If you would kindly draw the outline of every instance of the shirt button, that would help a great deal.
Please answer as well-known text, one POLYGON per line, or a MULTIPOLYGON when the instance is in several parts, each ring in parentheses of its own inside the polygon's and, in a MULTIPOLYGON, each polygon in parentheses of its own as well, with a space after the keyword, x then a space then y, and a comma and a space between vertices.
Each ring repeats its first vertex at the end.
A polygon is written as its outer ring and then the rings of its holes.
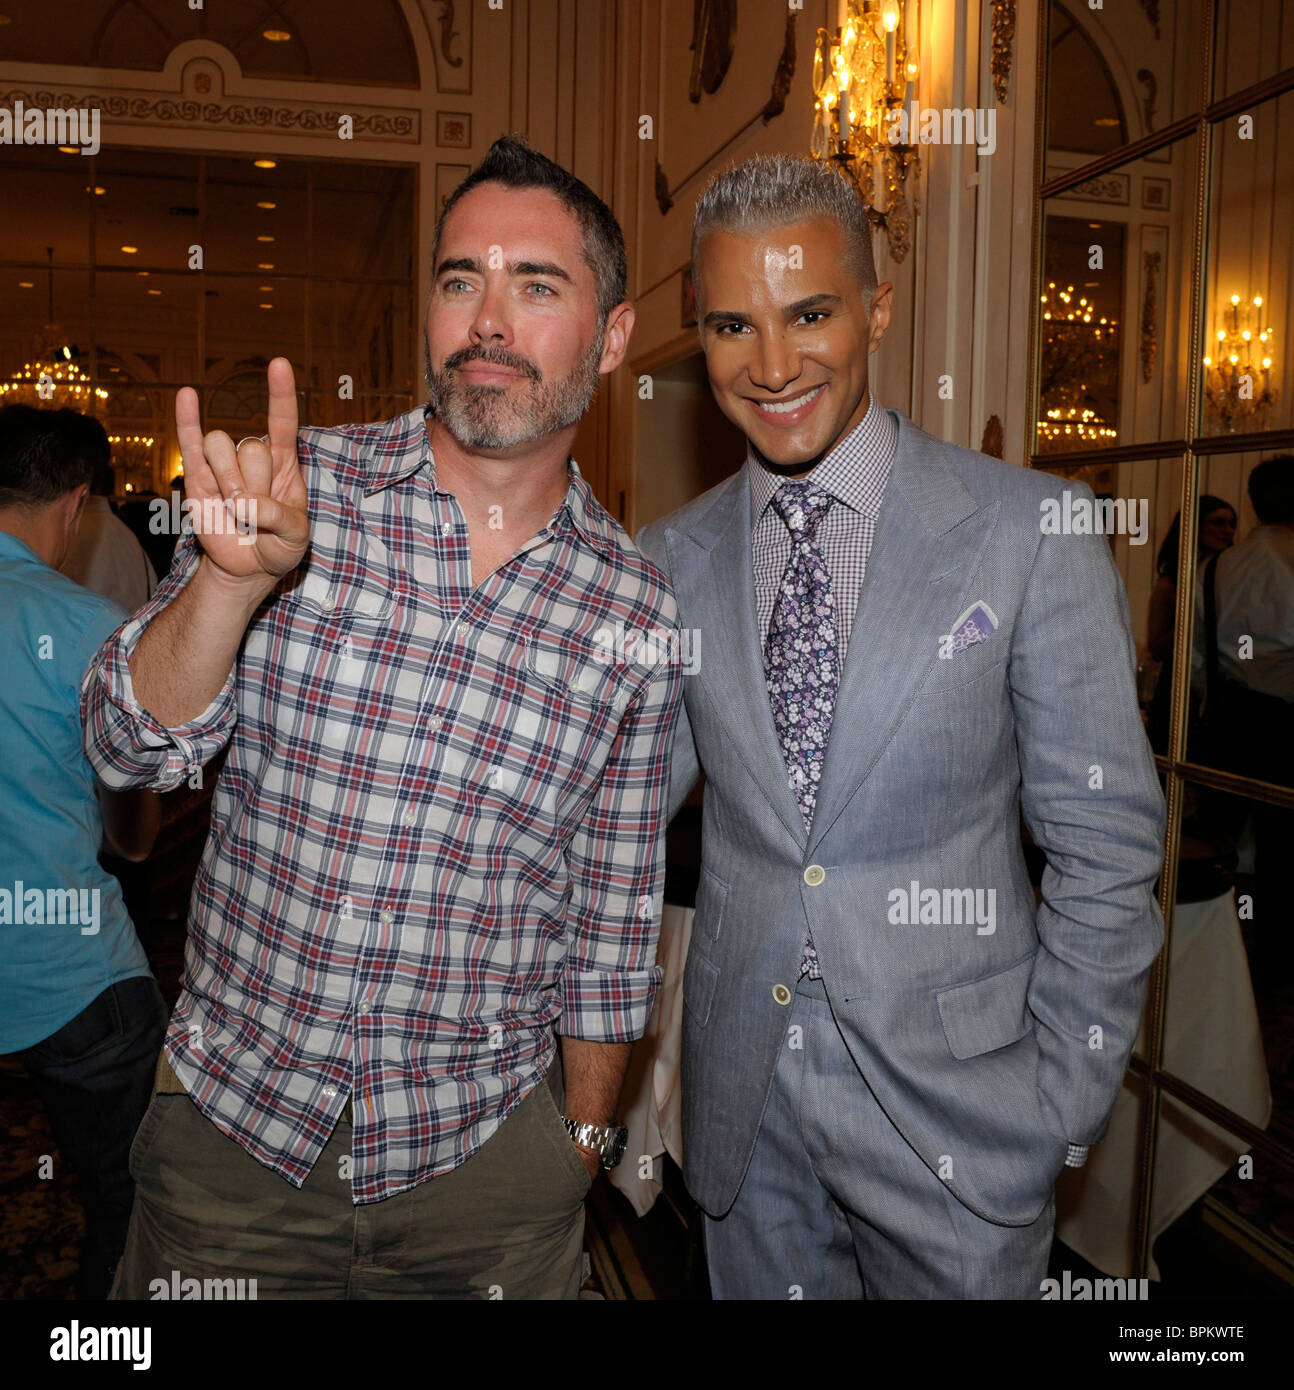
POLYGON ((333 1098, 337 1093, 336 1087, 331 1085, 326 1085, 323 1089, 323 1095, 328 1098, 333 1098))
POLYGON ((369 1001, 365 1000, 358 1005, 358 1012, 362 1015, 367 1015, 371 1010, 371 1005, 369 1001))
POLYGON ((417 822, 418 816, 417 811, 413 809, 408 809, 402 817, 404 826, 412 826, 417 822))
POLYGON ((773 986, 772 991, 773 997, 778 1004, 782 1006, 786 1006, 791 1002, 792 996, 791 990, 783 984, 780 983, 773 986))
POLYGON ((379 921, 383 924, 388 925, 394 921, 393 914, 390 910, 382 910, 379 915, 379 921))
POLYGON ((428 722, 428 728, 432 731, 439 730, 443 722, 442 718, 438 716, 431 716, 428 722))
POLYGON ((470 628, 468 623, 458 623, 457 632, 460 637, 464 637, 468 635, 470 628))
POLYGON ((328 612, 332 612, 336 606, 336 601, 333 595, 330 593, 322 597, 320 605, 323 611, 328 612))
POLYGON ((453 527, 451 522, 444 522, 440 528, 442 537, 449 537, 452 533, 453 527))
POLYGON ((814 864, 807 867, 803 874, 803 880, 809 886, 815 887, 820 885, 824 882, 826 874, 825 870, 821 865, 814 864))

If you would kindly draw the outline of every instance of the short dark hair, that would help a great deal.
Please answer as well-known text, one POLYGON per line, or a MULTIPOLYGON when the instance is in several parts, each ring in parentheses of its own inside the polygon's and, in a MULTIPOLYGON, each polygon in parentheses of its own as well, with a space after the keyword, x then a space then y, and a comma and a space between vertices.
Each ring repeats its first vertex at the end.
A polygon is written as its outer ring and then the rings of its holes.
POLYGON ((1294 522, 1294 455, 1279 455, 1260 462, 1250 473, 1247 486, 1250 499, 1260 524, 1278 524, 1294 522))
POLYGON ((111 447, 105 427, 98 419, 69 410, 60 412, 68 449, 88 462, 91 467, 90 491, 96 495, 110 497, 115 490, 115 477, 111 464, 111 447))
POLYGON ((13 404, 0 408, 0 508, 22 506, 30 510, 43 508, 81 485, 92 483, 94 468, 92 458, 75 445, 75 434, 83 417, 71 409, 45 410, 26 405, 13 404))
POLYGON ((612 309, 627 298, 627 257, 622 229, 610 208, 579 178, 529 146, 521 137, 511 135, 495 140, 483 159, 449 196, 437 222, 432 249, 432 267, 434 275, 445 221, 462 196, 484 183, 496 183, 511 189, 537 188, 551 192, 577 220, 584 235, 583 258, 595 277, 598 315, 604 324, 612 309))

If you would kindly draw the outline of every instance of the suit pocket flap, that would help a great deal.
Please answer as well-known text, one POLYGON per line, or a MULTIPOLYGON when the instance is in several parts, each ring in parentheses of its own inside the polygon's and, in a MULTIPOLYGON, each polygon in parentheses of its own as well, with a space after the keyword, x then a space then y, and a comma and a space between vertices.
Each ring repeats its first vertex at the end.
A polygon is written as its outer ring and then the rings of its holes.
POLYGON ((683 993, 685 1006, 694 1016, 698 1024, 703 1026, 707 1023, 716 986, 719 971, 707 958, 695 950, 690 950, 685 972, 683 993))
POLYGON ((962 1060, 1004 1047, 1024 1036, 1031 1026, 1026 996, 1035 958, 1032 954, 1002 971, 982 979, 936 991, 936 1001, 944 1033, 953 1056, 962 1060))

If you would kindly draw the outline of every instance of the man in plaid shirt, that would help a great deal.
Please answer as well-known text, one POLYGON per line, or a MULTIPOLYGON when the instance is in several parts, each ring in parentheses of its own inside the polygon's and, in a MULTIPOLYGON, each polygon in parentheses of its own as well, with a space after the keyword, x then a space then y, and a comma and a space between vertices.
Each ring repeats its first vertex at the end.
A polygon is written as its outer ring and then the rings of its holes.
POLYGON ((438 223, 426 334, 430 406, 383 423, 299 431, 291 365, 270 363, 268 441, 202 433, 195 392, 178 393, 177 426, 195 522, 156 597, 101 648, 82 688, 87 754, 108 786, 171 789, 227 747, 191 908, 183 990, 168 1030, 155 1096, 131 1151, 138 1192, 115 1297, 176 1297, 227 1280, 253 1280, 256 1297, 575 1297, 580 1286, 584 1197, 599 1167, 617 1160, 623 1132, 612 1122, 631 1041, 644 1031, 660 976, 653 963, 663 881, 665 758, 680 700, 679 672, 661 641, 643 645, 655 660, 626 659, 607 634, 672 632, 676 610, 666 583, 590 493, 568 453, 599 377, 622 362, 632 327, 622 234, 611 212, 584 184, 516 139, 501 140, 455 193, 438 223))

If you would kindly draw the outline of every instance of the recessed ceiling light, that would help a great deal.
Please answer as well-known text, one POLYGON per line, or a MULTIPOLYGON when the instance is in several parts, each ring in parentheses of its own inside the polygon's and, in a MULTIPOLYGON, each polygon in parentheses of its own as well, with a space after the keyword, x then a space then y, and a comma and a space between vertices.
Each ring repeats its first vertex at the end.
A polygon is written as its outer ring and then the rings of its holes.
POLYGON ((277 162, 270 159, 259 159, 254 161, 254 167, 262 169, 272 169, 277 167, 277 162))
POLYGON ((150 274, 150 272, 146 270, 142 270, 136 273, 141 277, 148 277, 150 274))
POLYGON ((103 196, 106 192, 106 188, 102 186, 97 185, 92 187, 88 186, 86 190, 91 192, 96 196, 103 196))
POLYGON ((285 42, 290 40, 292 36, 290 32, 282 29, 275 29, 271 28, 263 31, 263 37, 270 42, 285 42))
POLYGON ((1094 124, 1099 127, 1117 128, 1120 124, 1119 118, 1107 116, 1095 118, 1094 124))
POLYGON ((151 288, 147 290, 147 294, 154 296, 159 296, 162 294, 162 290, 151 288))
POLYGON ((260 292, 267 293, 273 292, 275 287, 272 285, 261 285, 257 287, 260 292))
POLYGON ((126 254, 137 254, 138 248, 134 246, 124 245, 119 249, 126 254))
POLYGON ((271 243, 275 241, 275 236, 268 234, 261 234, 257 236, 258 242, 267 243, 271 243))
POLYGON ((67 154, 78 154, 81 152, 79 146, 64 145, 58 147, 59 152, 67 154))
POLYGON ((258 268, 267 271, 273 270, 276 266, 272 263, 258 263, 258 268))
POLYGON ((268 210, 274 210, 277 206, 276 202, 267 200, 265 201, 258 201, 256 205, 258 208, 268 210))
POLYGON ((34 282, 18 282, 18 287, 26 289, 34 288, 34 282))
POLYGON ((258 306, 262 309, 272 309, 274 306, 270 303, 262 303, 258 306))

